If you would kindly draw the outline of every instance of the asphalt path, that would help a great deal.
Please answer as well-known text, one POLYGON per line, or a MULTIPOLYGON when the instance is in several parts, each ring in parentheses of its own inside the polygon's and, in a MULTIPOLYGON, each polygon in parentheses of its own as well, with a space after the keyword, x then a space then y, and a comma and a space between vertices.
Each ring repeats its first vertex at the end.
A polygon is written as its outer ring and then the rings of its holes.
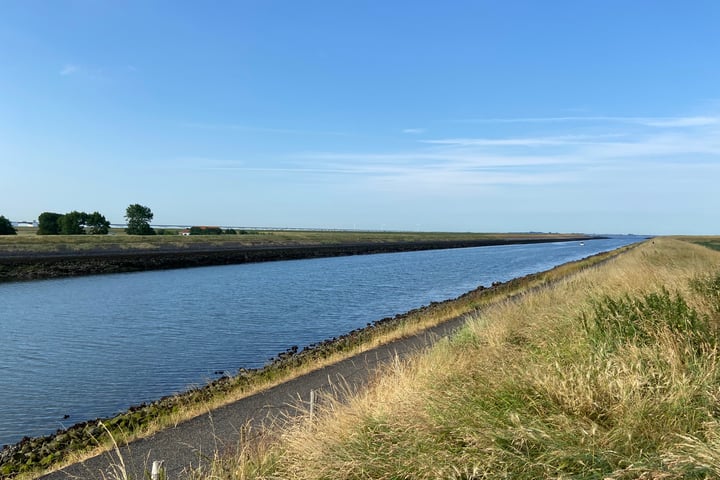
MULTIPOLYGON (((352 392, 361 389, 372 380, 373 376, 397 357, 404 358, 428 347, 440 338, 447 336, 464 324, 466 316, 462 316, 426 330, 418 334, 392 342, 322 368, 217 409, 119 448, 127 478, 138 480, 148 478, 154 461, 162 461, 166 477, 171 480, 184 478, 189 471, 207 464, 216 452, 235 452, 244 433, 256 431, 269 423, 286 421, 298 413, 298 406, 309 405, 311 391, 337 391, 337 385, 352 392)), ((119 473, 118 467, 121 463, 116 452, 108 452, 41 477, 46 480, 91 479, 104 479, 111 480, 123 478, 119 473)))

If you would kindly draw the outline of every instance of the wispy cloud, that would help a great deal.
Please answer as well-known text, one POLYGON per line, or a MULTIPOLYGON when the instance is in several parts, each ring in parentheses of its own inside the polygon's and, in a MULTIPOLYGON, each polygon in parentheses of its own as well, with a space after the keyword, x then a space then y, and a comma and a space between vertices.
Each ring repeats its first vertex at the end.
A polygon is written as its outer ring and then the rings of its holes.
POLYGON ((131 64, 123 65, 95 65, 79 63, 65 63, 58 72, 60 76, 69 77, 75 77, 90 80, 100 80, 102 81, 116 79, 121 79, 135 74, 140 71, 137 67, 131 64))
POLYGON ((402 130, 402 133, 406 134, 415 135, 422 134, 426 132, 426 129, 422 128, 407 128, 402 130))
MULTIPOLYGON (((631 129, 618 134, 612 125, 603 132, 593 125, 588 134, 561 134, 565 127, 553 128, 554 134, 529 136, 499 135, 495 138, 454 137, 419 140, 417 148, 391 152, 376 151, 367 153, 349 152, 321 152, 297 154, 296 158, 302 160, 315 171, 341 172, 364 177, 379 185, 405 185, 409 188, 453 189, 469 186, 516 185, 548 185, 561 183, 597 180, 595 171, 615 171, 632 172, 641 178, 648 169, 669 171, 679 165, 703 168, 720 162, 720 124, 716 125, 712 117, 641 117, 648 128, 644 130, 631 129)), ((570 130, 574 132, 579 128, 575 122, 570 130)), ((632 121, 641 122, 639 116, 632 121)))
POLYGON ((257 126, 229 123, 206 123, 188 122, 181 125, 187 128, 206 130, 229 131, 239 131, 276 134, 305 135, 318 135, 341 136, 350 136, 350 133, 338 131, 316 130, 312 130, 289 128, 281 128, 257 126))
POLYGON ((622 135, 575 135, 517 138, 457 138, 430 140, 423 140, 422 143, 444 145, 501 147, 506 146, 510 147, 515 146, 527 147, 550 146, 563 146, 596 143, 610 137, 615 138, 622 135))
MULTIPOLYGON (((369 148, 367 143, 362 143, 362 151, 353 150, 288 152, 267 165, 256 162, 199 162, 196 168, 242 172, 252 175, 297 175, 339 185, 355 186, 364 185, 377 189, 412 192, 430 191, 451 194, 456 190, 512 186, 553 186, 598 182, 604 174, 605 183, 612 184, 613 174, 641 179, 651 170, 655 176, 664 174, 671 178, 679 168, 692 168, 696 171, 707 171, 710 177, 715 174, 720 163, 720 123, 715 122, 715 117, 678 117, 633 117, 632 123, 643 122, 644 128, 618 129, 616 124, 600 128, 594 124, 585 129, 580 122, 563 125, 569 118, 550 120, 557 122, 547 135, 516 135, 496 133, 493 137, 452 136, 406 142, 406 148, 395 149, 369 148)), ((238 125, 209 126, 209 128, 238 128, 255 132, 258 128, 238 125)), ((272 133, 300 133, 298 129, 260 129, 272 133)), ((621 119, 629 123, 628 117, 591 117, 621 119)))
POLYGON ((714 125, 720 124, 720 117, 712 116, 689 116, 667 117, 635 117, 613 116, 558 116, 556 117, 528 117, 506 118, 477 118, 461 120, 458 122, 465 123, 539 123, 591 122, 620 123, 642 125, 652 127, 692 127, 714 125))
POLYGON ((716 117, 699 116, 695 117, 682 117, 666 118, 644 119, 645 121, 643 124, 656 127, 693 127, 715 125, 720 124, 720 118, 716 117))
POLYGON ((75 74, 79 72, 80 68, 76 65, 70 64, 65 64, 59 73, 62 76, 67 76, 75 74))

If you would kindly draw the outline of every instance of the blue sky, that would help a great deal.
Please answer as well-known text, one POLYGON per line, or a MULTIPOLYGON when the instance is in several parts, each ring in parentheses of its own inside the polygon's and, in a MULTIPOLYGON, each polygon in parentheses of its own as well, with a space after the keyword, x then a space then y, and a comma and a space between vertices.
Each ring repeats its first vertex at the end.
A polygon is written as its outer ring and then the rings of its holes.
POLYGON ((668 234, 720 234, 720 1, 352 1, 346 0, 183 2, 179 1, 3 0, 0 4, 0 214, 15 220, 35 219, 42 211, 98 210, 114 223, 121 223, 126 206, 135 202, 151 207, 159 224, 465 231, 546 231, 668 234))

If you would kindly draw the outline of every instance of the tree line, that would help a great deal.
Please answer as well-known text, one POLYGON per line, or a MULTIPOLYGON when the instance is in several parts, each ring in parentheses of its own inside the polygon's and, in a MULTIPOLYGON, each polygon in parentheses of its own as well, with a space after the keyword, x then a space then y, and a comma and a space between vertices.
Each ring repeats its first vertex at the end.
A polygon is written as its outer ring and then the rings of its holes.
POLYGON ((192 226, 189 230, 189 235, 214 235, 233 234, 237 234, 236 230, 231 228, 223 229, 219 227, 197 226, 192 226))
POLYGON ((61 214, 52 212, 43 212, 38 219, 38 235, 70 235, 89 234, 104 235, 109 233, 110 223, 103 215, 96 211, 90 214, 85 212, 73 211, 65 214, 61 214))
MULTIPOLYGON (((105 235, 109 233, 110 223, 103 215, 96 211, 91 213, 73 211, 63 214, 52 212, 42 212, 38 218, 38 235, 78 235, 82 234, 105 235)), ((133 235, 155 235, 155 231, 149 224, 153 217, 152 209, 139 204, 132 204, 127 207, 125 217, 127 224, 126 233, 133 235)), ((17 231, 6 217, 0 215, 0 235, 15 235, 17 231)))

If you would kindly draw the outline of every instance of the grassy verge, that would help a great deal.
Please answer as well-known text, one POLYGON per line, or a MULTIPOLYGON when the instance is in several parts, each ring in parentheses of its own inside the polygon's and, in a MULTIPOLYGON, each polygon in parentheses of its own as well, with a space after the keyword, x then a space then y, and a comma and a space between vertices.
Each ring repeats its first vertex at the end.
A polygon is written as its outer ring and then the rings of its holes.
POLYGON ((546 287, 569 274, 604 261, 631 247, 626 247, 618 251, 597 255, 579 262, 563 265, 546 272, 530 275, 487 289, 481 287, 454 300, 435 303, 404 314, 379 320, 368 327, 351 332, 333 341, 322 342, 298 352, 290 351, 280 354, 275 362, 262 369, 242 372, 234 377, 221 379, 205 387, 134 408, 111 419, 103 419, 102 426, 96 421, 87 422, 55 435, 27 440, 15 449, 5 462, 0 461, 0 477, 25 473, 29 476, 36 476, 47 468, 56 468, 112 448, 114 441, 124 444, 236 400, 374 347, 418 332, 453 318, 473 312, 527 291, 546 287))
POLYGON ((395 479, 478 478, 720 478, 720 348, 718 341, 720 322, 720 253, 697 245, 673 239, 654 239, 598 267, 570 274, 549 288, 537 288, 512 301, 494 303, 475 315, 457 336, 406 362, 399 362, 378 377, 372 387, 342 402, 328 396, 315 411, 283 431, 250 444, 240 445, 237 455, 220 458, 208 469, 196 472, 198 478, 395 479))

